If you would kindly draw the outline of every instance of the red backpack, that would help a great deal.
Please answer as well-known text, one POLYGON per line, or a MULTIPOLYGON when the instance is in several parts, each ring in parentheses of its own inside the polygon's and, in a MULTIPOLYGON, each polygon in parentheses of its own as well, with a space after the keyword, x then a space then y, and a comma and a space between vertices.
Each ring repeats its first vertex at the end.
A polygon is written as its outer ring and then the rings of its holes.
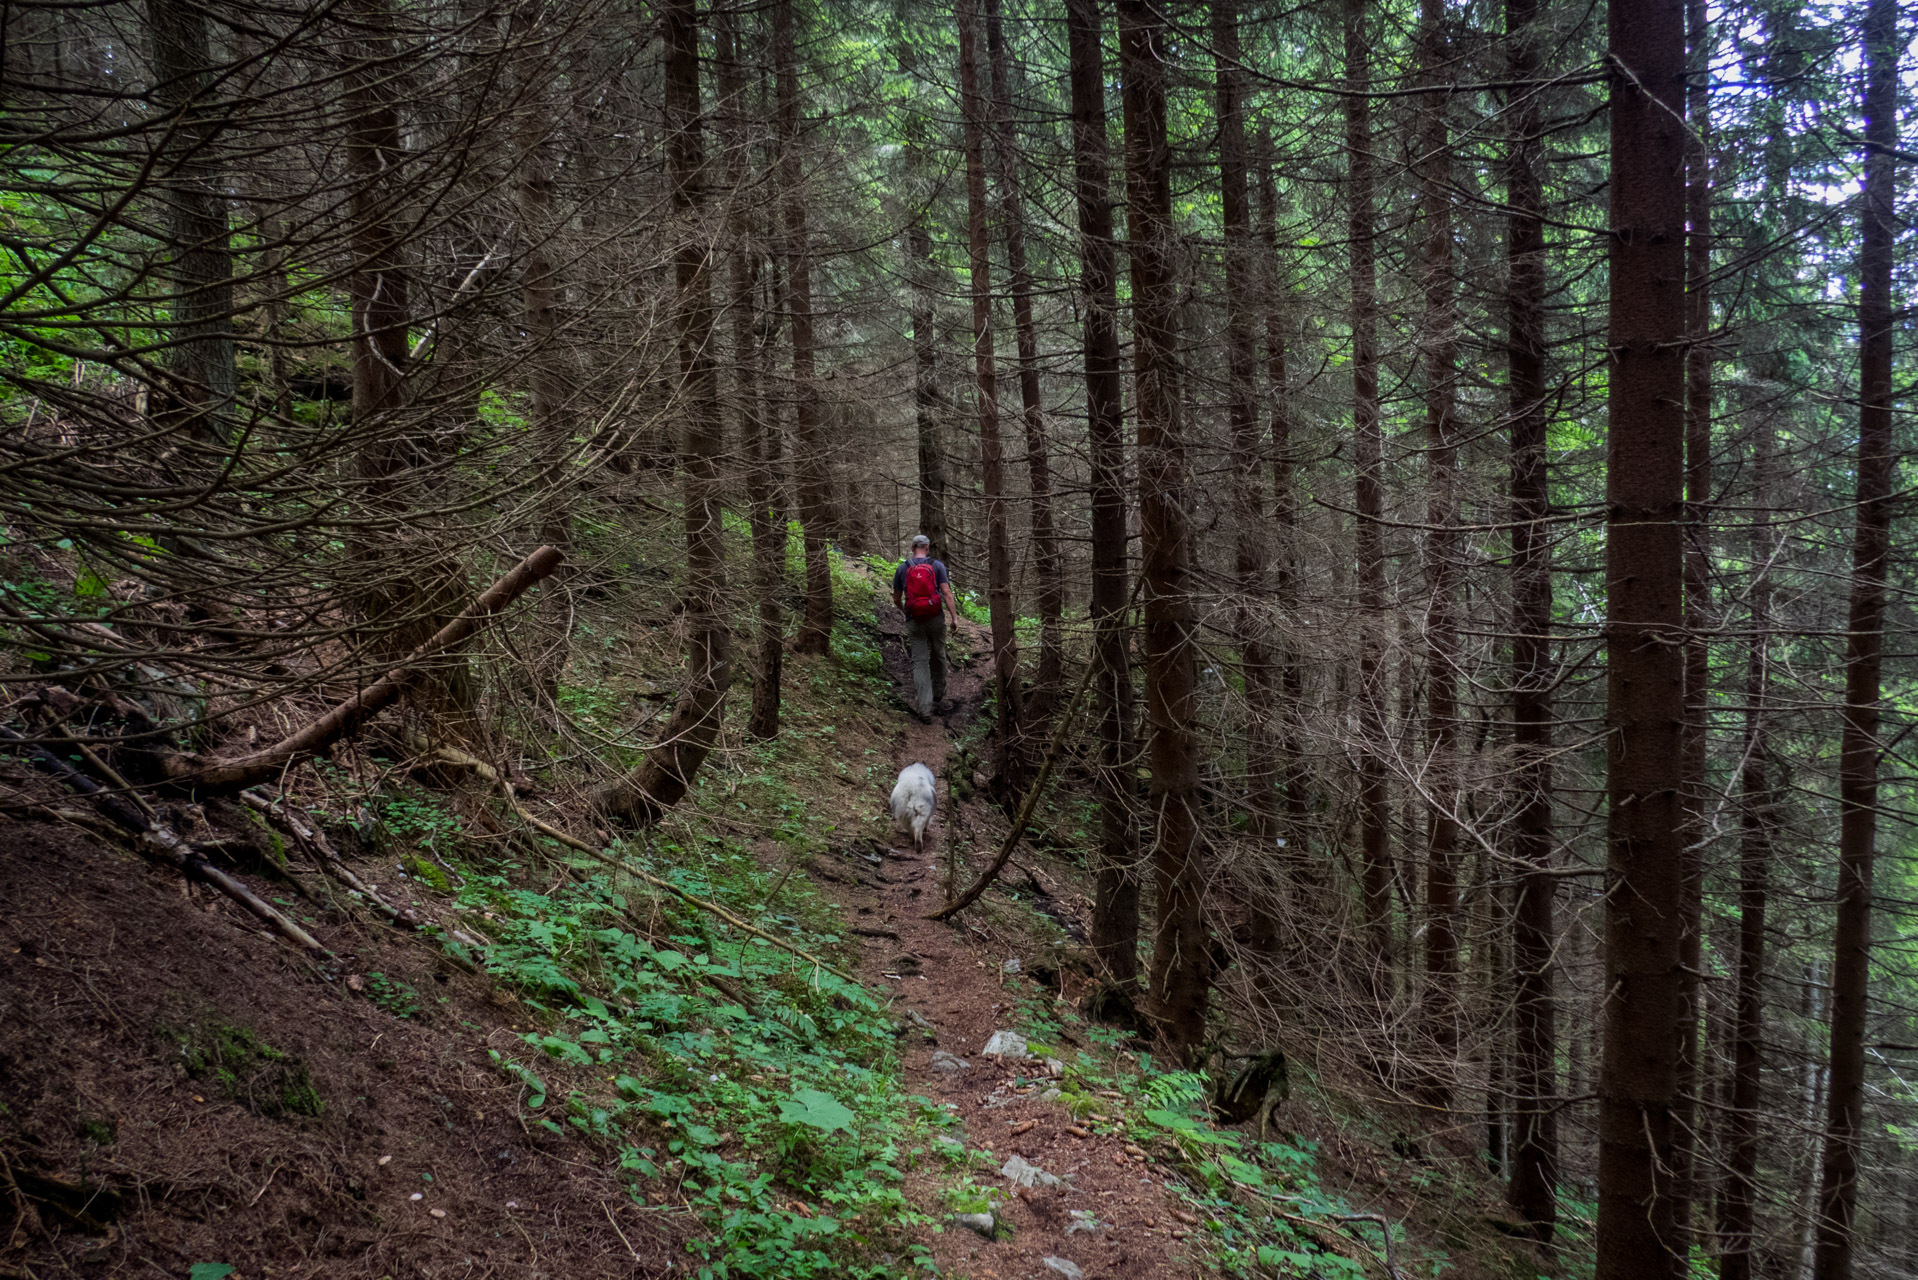
POLYGON ((930 619, 938 616, 943 611, 936 571, 930 558, 913 562, 908 565, 905 577, 905 600, 904 609, 907 616, 914 619, 930 619))

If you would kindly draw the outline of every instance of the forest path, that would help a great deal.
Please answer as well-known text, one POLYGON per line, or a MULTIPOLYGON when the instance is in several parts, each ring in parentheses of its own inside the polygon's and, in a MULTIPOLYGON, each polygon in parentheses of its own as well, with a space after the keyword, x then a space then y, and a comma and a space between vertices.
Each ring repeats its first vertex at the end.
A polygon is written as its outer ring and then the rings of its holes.
MULTIPOLYGON (((949 1225, 930 1241, 943 1273, 985 1280, 1160 1280, 1204 1274, 1203 1266, 1185 1259, 1180 1212, 1149 1167, 1129 1155, 1123 1138, 1086 1132, 1060 1103, 1043 1096, 1051 1085, 1044 1064, 985 1058, 981 1052, 995 1030, 1016 1030, 1018 992, 1008 988, 1004 955, 993 952, 962 916, 950 924, 923 918, 944 900, 948 840, 970 817, 955 800, 945 771, 953 740, 979 713, 989 690, 989 636, 979 625, 963 620, 959 631, 969 657, 950 668, 948 695, 956 704, 949 714, 922 725, 900 707, 903 730, 895 764, 926 763, 938 777, 938 807, 921 855, 913 852, 909 837, 895 833, 883 865, 875 871, 876 897, 859 922, 897 935, 869 940, 863 965, 869 985, 895 993, 917 1032, 903 1041, 902 1056, 908 1090, 949 1106, 964 1127, 950 1131, 971 1149, 991 1152, 993 1167, 972 1170, 979 1186, 1013 1190, 999 1170, 1013 1154, 1067 1181, 1062 1189, 1019 1189, 998 1211, 1010 1231, 991 1241, 951 1221, 944 1193, 958 1176, 933 1165, 908 1173, 908 1191, 927 1214, 949 1225)), ((905 703, 910 701, 911 675, 903 615, 882 602, 878 618, 887 665, 905 703)))

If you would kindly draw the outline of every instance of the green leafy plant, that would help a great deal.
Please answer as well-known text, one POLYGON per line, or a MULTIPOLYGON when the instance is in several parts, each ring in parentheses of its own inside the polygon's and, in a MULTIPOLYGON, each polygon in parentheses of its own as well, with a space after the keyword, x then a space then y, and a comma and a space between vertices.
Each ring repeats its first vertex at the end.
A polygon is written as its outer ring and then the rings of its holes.
POLYGON ((410 984, 391 978, 381 972, 367 974, 365 981, 365 993, 368 999, 391 1015, 400 1018, 413 1018, 419 1014, 421 1006, 417 991, 410 984))
POLYGON ((853 1113, 828 1094, 810 1088, 797 1091, 793 1096, 778 1103, 781 1118, 791 1123, 802 1125, 826 1133, 849 1130, 855 1117, 853 1113))

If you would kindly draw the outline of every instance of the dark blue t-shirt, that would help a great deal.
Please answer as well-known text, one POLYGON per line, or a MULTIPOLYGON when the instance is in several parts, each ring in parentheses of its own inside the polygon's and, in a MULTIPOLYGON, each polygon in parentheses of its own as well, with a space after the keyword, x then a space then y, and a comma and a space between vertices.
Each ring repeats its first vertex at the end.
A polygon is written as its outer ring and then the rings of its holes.
MULTIPOLYGON (((910 559, 901 563, 895 570, 892 590, 897 594, 904 594, 906 586, 906 576, 908 568, 914 561, 910 559)), ((947 567, 939 560, 931 558, 930 562, 934 570, 937 584, 941 587, 947 586, 949 581, 947 567)))

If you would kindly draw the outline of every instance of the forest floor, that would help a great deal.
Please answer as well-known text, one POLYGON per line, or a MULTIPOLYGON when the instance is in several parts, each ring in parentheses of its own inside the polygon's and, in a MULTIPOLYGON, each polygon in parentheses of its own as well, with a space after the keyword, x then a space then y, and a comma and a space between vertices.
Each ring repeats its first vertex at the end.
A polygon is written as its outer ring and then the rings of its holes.
MULTIPOLYGON (((473 777, 421 766, 403 733, 378 733, 288 777, 281 796, 415 926, 396 929, 336 882, 296 833, 232 802, 156 800, 174 826, 321 939, 319 955, 289 947, 231 901, 154 863, 49 778, 1 754, 0 760, 0 1280, 164 1276, 178 1280, 670 1277, 867 1280, 936 1274, 973 1280, 1160 1280, 1174 1276, 1535 1277, 1541 1268, 1487 1226, 1497 1191, 1463 1156, 1400 1154, 1403 1119, 1355 1104, 1303 1061, 1274 1134, 1213 1127, 1200 1076, 1153 1064, 1147 1043, 1084 1018, 1086 889, 1079 855, 1096 812, 1086 773, 1069 758, 1000 882, 951 924, 922 918, 991 857, 1008 825, 978 761, 989 726, 985 635, 970 621, 955 636, 950 714, 920 725, 906 713, 903 628, 865 564, 835 569, 842 606, 832 656, 789 658, 783 731, 769 743, 731 737, 687 802, 657 830, 579 857, 530 833, 473 777), (940 777, 940 807, 922 852, 889 830, 886 797, 899 768, 918 759, 940 777), (823 960, 823 968, 733 932, 680 892, 752 920, 823 960), (1061 1182, 1017 1188, 1004 1171, 1014 1158, 1061 1182), (983 1054, 999 1031, 1022 1035, 1034 1056, 983 1054), (1391 1219, 1398 1263, 1392 1271, 1369 1213, 1391 1219)), ((577 742, 614 743, 607 759, 654 732, 679 668, 678 639, 650 584, 581 614, 556 742, 497 746, 493 758, 551 823, 590 835, 581 778, 561 766, 577 742)))
MULTIPOLYGON (((920 853, 903 834, 888 851, 874 891, 849 899, 856 917, 894 936, 869 941, 861 973, 870 984, 895 991, 921 1035, 904 1053, 908 1087, 944 1104, 962 1121, 958 1136, 998 1161, 1018 1157, 1061 1181, 1054 1187, 1017 1189, 994 1205, 1001 1226, 992 1240, 961 1226, 933 1238, 933 1255, 951 1273, 991 1280, 1083 1276, 1147 1280, 1195 1274, 1196 1263, 1181 1244, 1194 1217, 1171 1200, 1137 1148, 1115 1133, 1094 1133, 1071 1115, 1043 1062, 988 1057, 982 1052, 995 1032, 1012 1032, 1015 1001, 1004 986, 1007 966, 1021 967, 1018 957, 979 941, 962 917, 948 924, 924 918, 945 899, 945 843, 970 816, 947 775, 956 735, 976 718, 987 695, 988 663, 972 655, 951 667, 948 692, 955 707, 929 724, 905 718, 896 763, 925 763, 940 780, 939 806, 920 853)), ((910 697, 911 676, 903 616, 882 604, 880 624, 888 666, 904 702, 910 697)), ((961 622, 958 646, 978 656, 990 641, 977 623, 961 622)), ((909 1189, 927 1198, 938 1193, 938 1179, 909 1179, 909 1189)))

